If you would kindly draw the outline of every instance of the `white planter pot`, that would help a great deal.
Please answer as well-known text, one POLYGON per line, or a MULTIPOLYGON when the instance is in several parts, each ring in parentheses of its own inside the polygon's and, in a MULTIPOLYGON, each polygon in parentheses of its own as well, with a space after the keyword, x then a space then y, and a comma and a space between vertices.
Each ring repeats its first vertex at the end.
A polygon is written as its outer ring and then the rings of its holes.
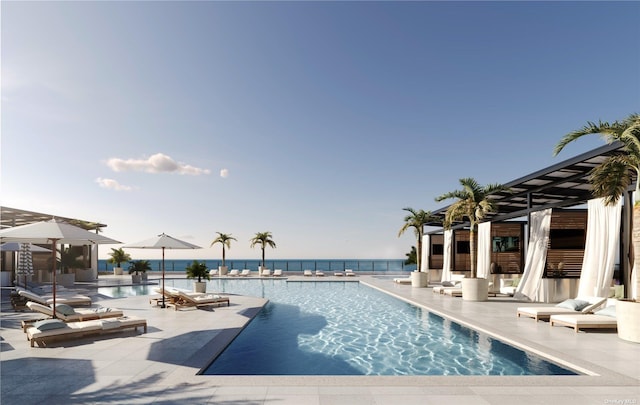
POLYGON ((218 274, 221 275, 226 275, 228 272, 228 267, 226 266, 219 266, 218 270, 218 274))
POLYGON ((133 285, 134 284, 140 284, 141 280, 141 275, 132 274, 131 276, 133 285))
POLYGON ((462 281, 462 296, 463 300, 468 301, 488 301, 488 280, 481 278, 463 278, 462 281))
POLYGON ((206 291, 206 282, 200 282, 194 281, 194 292, 199 293, 205 293, 206 291))
POLYGON ((413 271, 415 272, 411 272, 411 281, 412 287, 421 288, 423 288, 427 287, 428 283, 428 273, 426 272, 421 272, 413 271))
POLYGON ((622 300, 616 301, 616 309, 617 329, 619 338, 633 342, 640 343, 640 302, 622 300))
POLYGON ((75 279, 78 281, 86 282, 91 281, 93 281, 97 279, 97 270, 91 269, 76 269, 75 272, 75 279))
POLYGON ((113 274, 116 275, 123 275, 123 269, 120 267, 114 267, 113 270, 113 274))
POLYGON ((63 273, 65 274, 57 274, 56 277, 56 283, 65 287, 73 287, 75 282, 75 274, 71 273, 72 274, 63 273))

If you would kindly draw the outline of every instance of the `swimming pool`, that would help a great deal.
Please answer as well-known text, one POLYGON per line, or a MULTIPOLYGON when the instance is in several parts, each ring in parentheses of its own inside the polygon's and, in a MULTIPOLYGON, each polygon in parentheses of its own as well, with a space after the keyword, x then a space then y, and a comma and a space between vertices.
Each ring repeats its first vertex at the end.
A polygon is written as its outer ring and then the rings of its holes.
MULTIPOLYGON (((208 282, 208 290, 269 298, 270 302, 246 328, 203 373, 211 375, 433 375, 576 375, 572 371, 549 362, 540 357, 503 343, 485 334, 477 332, 357 282, 290 282, 279 280, 216 279, 208 282)), ((166 280, 166 285, 191 289, 191 280, 166 280)))

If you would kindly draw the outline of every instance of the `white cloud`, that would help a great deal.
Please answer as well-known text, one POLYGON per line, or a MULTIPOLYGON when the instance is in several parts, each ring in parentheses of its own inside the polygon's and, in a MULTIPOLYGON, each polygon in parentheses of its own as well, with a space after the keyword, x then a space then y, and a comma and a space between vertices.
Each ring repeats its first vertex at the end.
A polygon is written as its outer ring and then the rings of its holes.
POLYGON ((220 177, 225 178, 227 178, 229 174, 229 173, 228 169, 224 169, 220 170, 220 177))
POLYGON ((118 191, 129 191, 134 190, 134 187, 122 185, 117 181, 112 179, 97 178, 95 181, 101 186, 99 187, 101 187, 118 191))
POLYGON ((128 159, 112 158, 107 161, 107 165, 113 170, 117 172, 128 171, 141 171, 149 173, 155 173, 174 172, 180 174, 195 175, 210 174, 210 170, 199 168, 179 162, 177 162, 170 157, 161 153, 157 153, 146 159, 128 159))

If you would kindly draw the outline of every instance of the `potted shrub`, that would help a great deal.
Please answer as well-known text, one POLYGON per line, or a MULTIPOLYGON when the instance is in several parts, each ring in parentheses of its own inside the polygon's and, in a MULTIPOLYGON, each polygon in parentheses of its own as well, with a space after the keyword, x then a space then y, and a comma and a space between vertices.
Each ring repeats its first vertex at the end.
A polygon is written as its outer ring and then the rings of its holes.
POLYGON ((61 269, 62 273, 56 276, 58 284, 67 287, 73 287, 75 280, 75 269, 84 269, 84 262, 78 258, 80 256, 77 247, 70 246, 60 250, 60 259, 59 264, 57 267, 61 269))
POLYGON ((194 260, 190 265, 185 268, 188 279, 197 279, 197 281, 194 281, 194 292, 206 292, 206 282, 203 282, 202 279, 210 280, 209 272, 205 263, 194 260))
POLYGON ((131 256, 127 253, 121 248, 117 249, 111 248, 112 252, 108 254, 110 256, 106 262, 115 264, 113 271, 115 275, 123 275, 123 270, 120 263, 125 263, 131 261, 131 256))
POLYGON ((137 284, 141 282, 142 275, 151 270, 151 266, 149 260, 137 260, 131 262, 128 270, 129 273, 132 277, 132 283, 137 284))
POLYGON ((402 209, 410 213, 403 218, 405 222, 398 233, 398 237, 404 234, 404 232, 410 228, 414 228, 414 232, 417 239, 417 248, 412 247, 412 253, 407 256, 413 256, 416 266, 416 270, 411 274, 412 284, 413 287, 428 287, 428 271, 422 272, 422 256, 424 232, 424 225, 437 219, 430 211, 416 210, 410 207, 407 207, 402 209))

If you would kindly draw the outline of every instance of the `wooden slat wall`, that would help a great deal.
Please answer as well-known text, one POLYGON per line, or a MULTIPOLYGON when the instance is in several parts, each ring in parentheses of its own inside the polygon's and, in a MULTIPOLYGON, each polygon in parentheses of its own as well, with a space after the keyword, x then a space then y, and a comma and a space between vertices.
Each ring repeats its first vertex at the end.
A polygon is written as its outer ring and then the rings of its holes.
POLYGON ((491 224, 491 237, 493 246, 493 237, 518 237, 520 250, 516 252, 495 252, 491 251, 491 260, 492 264, 491 269, 491 274, 522 273, 524 269, 524 256, 523 252, 524 238, 524 224, 516 222, 498 222, 491 224))
POLYGON ((456 247, 458 241, 470 241, 470 234, 468 230, 454 230, 453 243, 453 248, 454 252, 453 257, 453 271, 470 271, 470 253, 458 253, 457 250, 457 245, 456 247))
POLYGON ((433 245, 438 244, 444 246, 444 235, 440 234, 431 234, 430 237, 430 244, 429 249, 430 247, 429 265, 429 269, 442 269, 443 265, 443 260, 444 254, 433 254, 433 245))
MULTIPOLYGON (((564 268, 562 277, 578 277, 580 276, 584 254, 584 247, 581 249, 551 249, 550 246, 547 252, 545 271, 544 277, 559 277, 558 266, 560 262, 564 263, 564 268)), ((587 210, 553 210, 550 229, 584 229, 586 236, 587 218, 587 210)))

